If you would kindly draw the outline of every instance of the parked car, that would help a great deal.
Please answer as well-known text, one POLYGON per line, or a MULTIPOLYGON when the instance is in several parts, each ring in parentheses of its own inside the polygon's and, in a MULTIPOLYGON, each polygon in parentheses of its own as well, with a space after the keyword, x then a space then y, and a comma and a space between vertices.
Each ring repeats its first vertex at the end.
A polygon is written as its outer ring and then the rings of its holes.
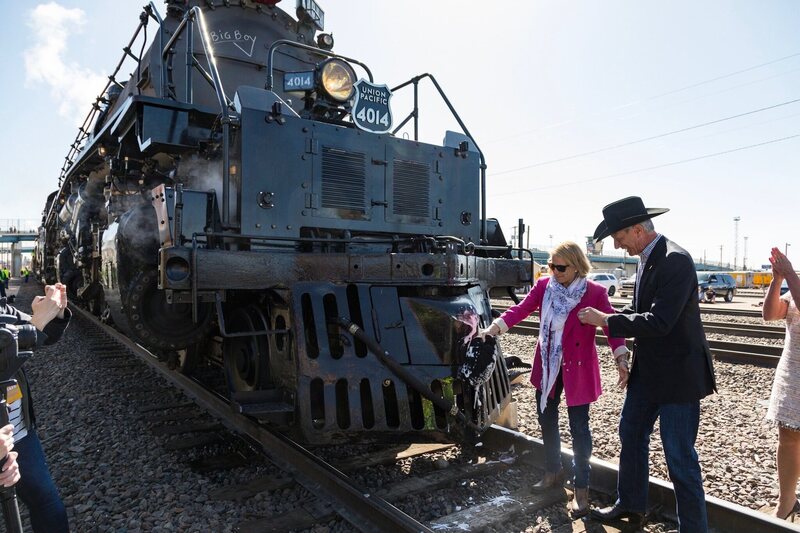
POLYGON ((636 274, 632 274, 632 275, 626 278, 622 279, 620 286, 620 296, 625 297, 632 296, 634 291, 636 280, 636 274))
POLYGON ((620 288, 620 282, 614 274, 604 273, 589 273, 587 276, 588 279, 606 287, 609 296, 612 296, 618 292, 620 288))
POLYGON ((697 272, 698 286, 698 297, 701 301, 705 298, 705 294, 710 287, 717 297, 724 297, 726 302, 732 302, 736 291, 736 280, 729 274, 714 272, 697 272))

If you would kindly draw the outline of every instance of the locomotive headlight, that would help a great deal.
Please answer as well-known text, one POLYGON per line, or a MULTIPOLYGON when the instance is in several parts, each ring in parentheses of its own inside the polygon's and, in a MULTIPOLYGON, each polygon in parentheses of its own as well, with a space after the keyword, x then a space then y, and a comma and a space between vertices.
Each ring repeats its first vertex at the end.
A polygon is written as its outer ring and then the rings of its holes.
POLYGON ((341 103, 345 102, 351 98, 354 90, 353 86, 356 80, 355 72, 347 63, 339 59, 333 58, 322 63, 319 69, 319 81, 322 91, 329 97, 337 102, 341 103))

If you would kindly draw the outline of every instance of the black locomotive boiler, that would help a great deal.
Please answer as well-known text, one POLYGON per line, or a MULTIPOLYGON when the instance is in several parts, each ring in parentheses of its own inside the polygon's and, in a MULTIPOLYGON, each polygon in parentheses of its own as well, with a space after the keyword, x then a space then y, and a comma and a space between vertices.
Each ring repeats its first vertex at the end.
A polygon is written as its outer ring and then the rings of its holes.
MULTIPOLYGON (((394 135, 417 120, 417 107, 397 126, 391 107, 392 90, 376 82, 366 64, 334 53, 332 34, 323 33, 324 12, 313 0, 298 0, 295 19, 275 5, 280 0, 167 0, 163 18, 153 2, 146 6, 123 57, 70 148, 56 191, 48 199, 36 255, 39 272, 48 281, 62 280, 77 301, 186 373, 201 366, 219 369, 234 407, 308 442, 319 443, 359 437, 452 439, 456 433, 455 414, 482 428, 496 420, 512 397, 500 350, 479 385, 461 375, 474 331, 491 320, 490 294, 530 282, 530 263, 513 259, 496 221, 485 216, 485 162, 469 132, 447 132, 442 146, 394 135), (125 57, 134 61, 134 72, 128 81, 116 79, 125 57), (399 370, 392 370, 370 350, 377 345, 399 370), (430 401, 431 394, 459 407, 449 411, 430 401), (361 338, 343 326, 357 324, 361 338)), ((394 89, 417 92, 420 82, 431 83, 461 122, 434 78, 423 74, 394 89)))

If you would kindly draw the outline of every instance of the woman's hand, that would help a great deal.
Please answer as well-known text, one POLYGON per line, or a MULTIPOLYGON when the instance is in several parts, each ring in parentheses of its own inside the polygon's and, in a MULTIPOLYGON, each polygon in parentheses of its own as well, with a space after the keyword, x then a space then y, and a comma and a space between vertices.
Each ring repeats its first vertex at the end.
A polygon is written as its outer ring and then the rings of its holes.
POLYGON ((8 454, 13 449, 14 445, 14 441, 13 434, 14 426, 10 424, 0 428, 0 458, 1 458, 8 454))
POLYGON ((496 336, 500 334, 500 328, 496 324, 492 323, 488 328, 479 330, 477 336, 483 340, 484 340, 486 336, 496 336))
POLYGON ((772 266, 773 274, 774 277, 786 278, 787 275, 794 273, 794 271, 791 263, 786 256, 777 247, 773 247, 771 251, 771 256, 769 260, 772 266))
POLYGON ((2 470, 0 473, 0 483, 4 487, 11 487, 17 482, 18 482, 21 476, 17 460, 18 452, 10 452, 2 466, 2 470))

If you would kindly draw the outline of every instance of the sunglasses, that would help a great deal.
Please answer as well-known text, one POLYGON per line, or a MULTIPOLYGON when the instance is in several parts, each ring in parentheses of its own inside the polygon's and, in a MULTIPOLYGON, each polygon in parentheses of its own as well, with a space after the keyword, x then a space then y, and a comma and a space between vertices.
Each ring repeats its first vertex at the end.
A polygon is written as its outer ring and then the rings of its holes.
POLYGON ((552 263, 548 263, 548 267, 552 270, 556 270, 559 272, 564 273, 570 265, 557 265, 552 263))

